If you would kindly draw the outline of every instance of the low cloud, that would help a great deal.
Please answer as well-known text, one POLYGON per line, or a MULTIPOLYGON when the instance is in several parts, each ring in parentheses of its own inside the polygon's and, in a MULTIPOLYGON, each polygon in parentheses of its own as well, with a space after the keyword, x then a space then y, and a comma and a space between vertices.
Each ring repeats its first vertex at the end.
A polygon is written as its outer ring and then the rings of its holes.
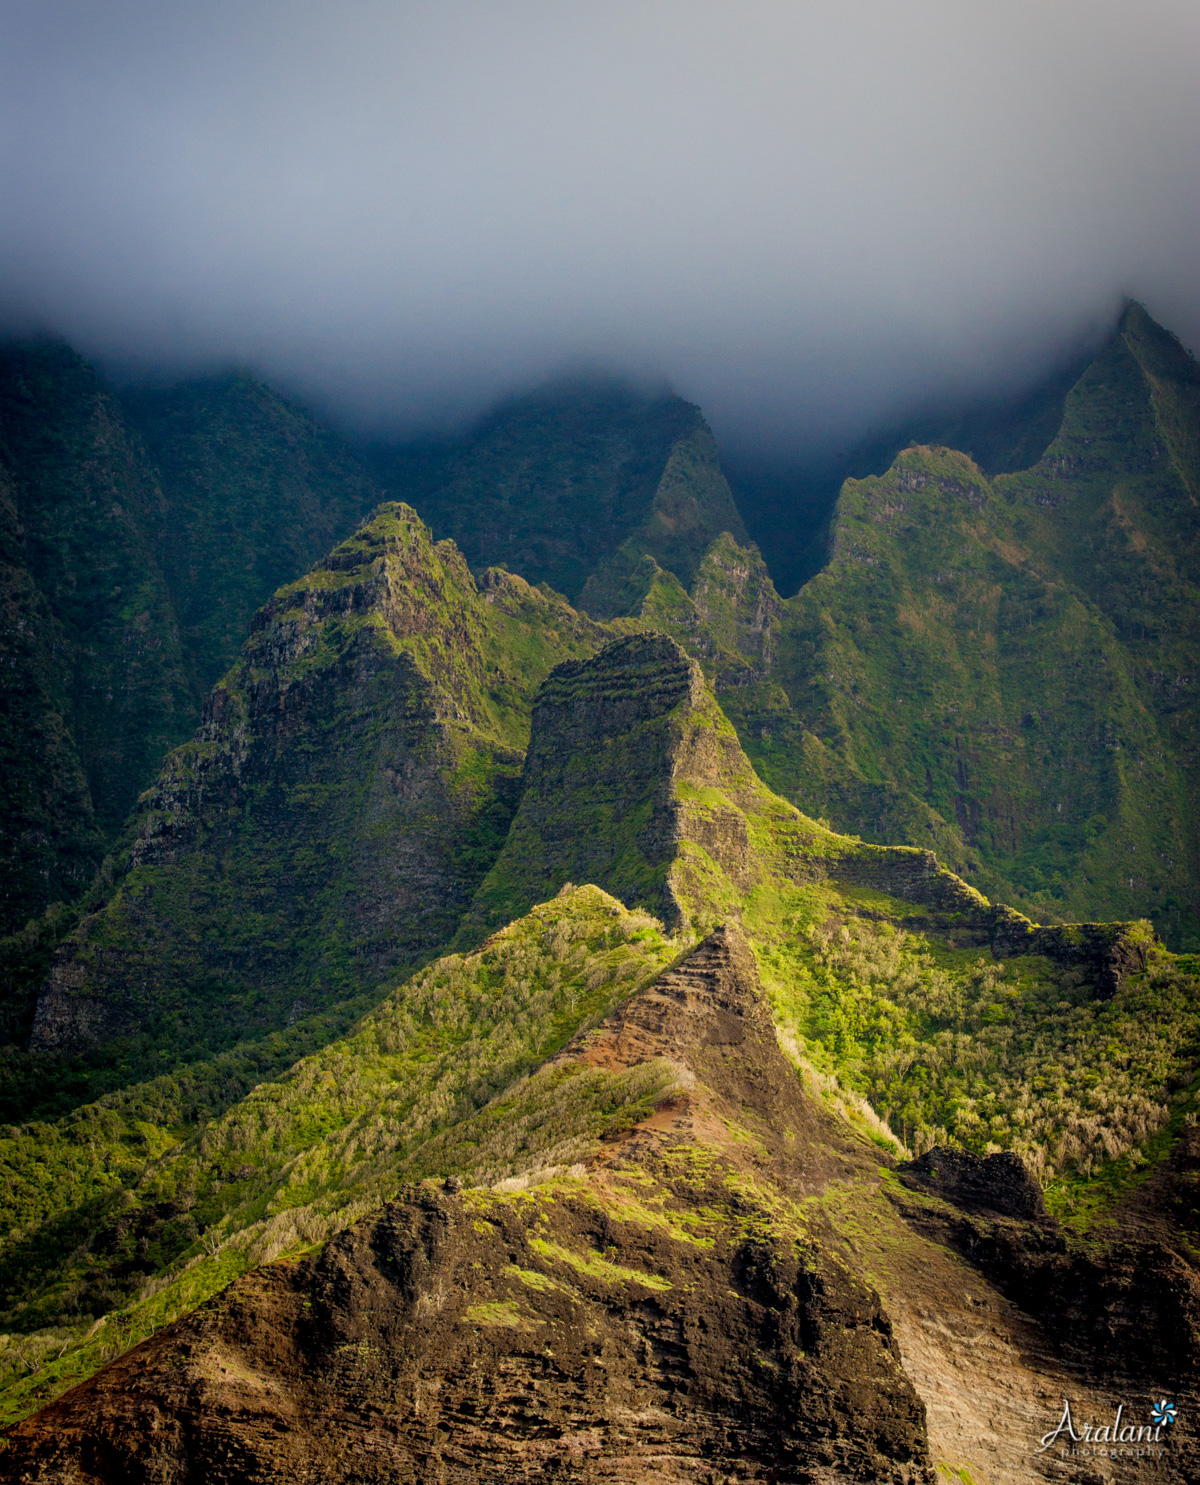
POLYGON ((1193 346, 1200 344, 1197 66, 1200 14, 1192 0, 848 1, 797 4, 794 0, 582 0, 248 1, 166 5, 159 0, 5 0, 0 6, 0 64, 6 140, 0 165, 0 308, 10 327, 45 324, 117 368, 164 374, 230 361, 245 363, 354 425, 404 431, 466 416, 497 395, 566 368, 603 367, 669 382, 702 404, 730 449, 791 451, 843 439, 921 403, 1029 381, 1109 324, 1123 296, 1135 295, 1193 346))

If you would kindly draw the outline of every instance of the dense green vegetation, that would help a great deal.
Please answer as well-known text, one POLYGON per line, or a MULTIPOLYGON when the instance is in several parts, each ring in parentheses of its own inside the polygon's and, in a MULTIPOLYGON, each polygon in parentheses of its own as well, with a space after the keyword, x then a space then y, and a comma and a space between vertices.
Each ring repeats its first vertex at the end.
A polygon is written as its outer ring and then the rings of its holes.
POLYGON ((0 932, 13 931, 53 901, 77 898, 168 748, 188 736, 197 716, 168 590, 148 531, 162 518, 160 488, 113 402, 88 365, 59 343, 46 342, 0 350, 0 519, 3 523, 4 695, 0 735, 4 798, 0 829, 0 932))
POLYGON ((9 1236, 0 1253, 8 1309, 9 1408, 20 1413, 199 1301, 256 1262, 321 1241, 414 1175, 454 1174, 483 1187, 528 1169, 564 1170, 592 1150, 603 1131, 640 1119, 674 1087, 671 1066, 652 1064, 619 1076, 537 1064, 651 978, 720 910, 741 907, 783 1042, 815 1091, 890 1150, 891 1133, 917 1150, 946 1137, 980 1150, 1018 1148, 1045 1174, 1089 1175, 1163 1128, 1171 1088, 1190 1088, 1197 1074, 1200 989, 1192 966, 1163 953, 1106 1002, 1082 973, 1040 959, 998 964, 975 948, 954 948, 964 913, 932 914, 925 929, 896 926, 912 918, 913 904, 811 875, 850 859, 903 863, 909 858, 830 836, 763 789, 727 745, 697 783, 694 742, 720 722, 697 697, 691 739, 677 717, 676 755, 692 755, 691 777, 676 778, 676 798, 694 815, 679 849, 688 895, 678 936, 594 887, 567 888, 469 953, 439 960, 401 985, 351 1033, 285 1071, 259 1062, 266 1079, 224 1108, 229 1090, 248 1069, 234 1054, 114 1094, 55 1123, 8 1129, 3 1151, 9 1236), (707 821, 741 814, 754 849, 740 883, 694 839, 707 821))
POLYGON ((0 710, 0 935, 17 930, 52 903, 78 899, 168 750, 193 733, 207 691, 238 655, 253 613, 279 585, 300 575, 353 527, 378 498, 377 488, 340 439, 246 375, 193 383, 119 403, 89 365, 63 344, 49 340, 0 346, 0 685, 4 702, 0 710))
POLYGON ((398 988, 345 1039, 334 1042, 274 1081, 264 1082, 222 1116, 204 1122, 204 1099, 230 1068, 219 1063, 124 1090, 55 1124, 9 1129, 0 1147, 4 1168, 0 1284, 11 1333, 6 1353, 11 1409, 48 1384, 55 1390, 201 1300, 259 1261, 312 1244, 380 1203, 406 1178, 455 1172, 486 1185, 517 1165, 570 1166, 608 1127, 641 1119, 671 1087, 671 1068, 638 1069, 625 1076, 533 1071, 570 1037, 651 979, 678 950, 654 920, 589 887, 567 892, 506 929, 473 955, 441 959, 398 988))
MULTIPOLYGON (((135 815, 110 888, 59 951, 34 1022, 32 1048, 53 1099, 64 1066, 105 1069, 91 1049, 104 1044, 109 1072, 143 1077, 272 1033, 375 991, 389 971, 419 963, 445 944, 503 842, 515 800, 533 690, 554 661, 593 650, 605 631, 512 575, 494 574, 482 593, 452 545, 433 546, 427 530, 408 507, 389 505, 303 579, 281 589, 259 620, 240 661, 214 691, 197 739, 173 753, 135 815)), ((19 1079, 29 1062, 11 1055, 0 1072, 19 1079)))
POLYGON ((883 479, 847 486, 840 505, 837 549, 829 567, 795 599, 779 668, 790 696, 802 702, 792 733, 808 732, 818 745, 783 755, 777 739, 760 752, 769 776, 796 770, 789 792, 819 789, 820 771, 842 768, 863 781, 895 785, 959 835, 958 857, 987 890, 1049 913, 1076 917, 1132 915, 1147 909, 1174 938, 1194 931, 1186 805, 1179 768, 1166 748, 1130 655, 1086 596, 1041 572, 1033 546, 1023 543, 1002 498, 962 455, 912 450, 883 479))
POLYGON ((1200 1063, 1200 983, 1195 960, 1157 952, 1146 972, 1130 977, 1113 998, 1100 1000, 1084 972, 1030 956, 1003 961, 883 922, 834 911, 822 920, 809 904, 801 906, 794 939, 768 950, 768 979, 778 1020, 804 1060, 865 1100, 915 1153, 948 1141, 982 1153, 1014 1148, 1045 1181, 1069 1171, 1087 1178, 1103 1165, 1135 1152, 1177 1112, 1194 1107, 1200 1063))
POLYGON ((707 545, 725 529, 745 537, 741 519, 721 469, 715 445, 698 408, 671 395, 641 393, 621 383, 598 381, 560 382, 502 404, 470 434, 456 441, 375 449, 373 464, 391 496, 413 503, 438 537, 451 537, 476 570, 499 562, 535 583, 546 583, 596 615, 614 613, 612 590, 629 564, 646 552, 689 582, 707 545))
POLYGON ((163 490, 162 525, 154 534, 155 547, 174 606, 182 646, 199 696, 203 697, 237 658, 254 614, 276 589, 298 577, 348 535, 381 499, 381 493, 344 440, 249 375, 242 373, 185 382, 162 390, 148 390, 123 398, 124 413, 144 442, 163 490))
POLYGON ((646 557, 622 591, 625 610, 675 635, 704 665, 753 763, 770 785, 811 813, 872 840, 923 843, 989 893, 1041 918, 1148 917, 1176 949, 1200 944, 1200 863, 1196 842, 1195 656, 1200 648, 1196 484, 1200 467, 1200 375, 1193 360, 1135 304, 1127 312, 1115 337, 1067 395, 1062 428, 1033 469, 991 479, 965 454, 923 445, 903 451, 885 474, 847 482, 836 505, 829 562, 793 599, 781 601, 758 554, 722 537, 704 556, 690 590, 646 557))
MULTIPOLYGON (((1159 1161, 1196 1107, 1200 1060, 1199 965, 1153 944, 1109 985, 1084 956, 992 953, 1000 913, 916 846, 1041 920, 1148 916, 1175 948, 1198 941, 1194 712, 1200 384, 1192 361, 1134 305, 1111 343, 1064 397, 1062 426, 1032 469, 993 477, 963 452, 917 445, 840 494, 828 567, 786 602, 741 529, 704 423, 689 404, 601 387, 561 388, 502 407, 472 438, 378 459, 420 492, 424 515, 393 501, 311 565, 373 493, 353 458, 306 418, 244 377, 194 385, 129 404, 154 466, 88 369, 60 347, 26 348, 3 363, 0 510, 9 695, 10 936, 0 942, 5 1048, 0 1060, 0 1298, 8 1408, 19 1413, 209 1296, 255 1263, 318 1244, 411 1178, 455 1174, 483 1188, 569 1167, 675 1090, 680 1070, 658 1059, 625 1074, 544 1062, 724 919, 740 919, 757 960, 780 1040, 809 1086, 880 1149, 1016 1150, 1085 1227, 1106 1189, 1159 1161), (214 677, 198 731, 169 753, 117 838, 118 797, 140 789, 214 677)), ((1138 923, 1071 935, 1148 945, 1151 929, 1138 923)))

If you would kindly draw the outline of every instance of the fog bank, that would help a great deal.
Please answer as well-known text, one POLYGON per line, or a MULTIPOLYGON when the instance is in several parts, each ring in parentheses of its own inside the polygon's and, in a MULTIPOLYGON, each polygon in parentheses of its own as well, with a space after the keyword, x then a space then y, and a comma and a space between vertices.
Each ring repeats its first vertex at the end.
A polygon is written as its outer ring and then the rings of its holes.
POLYGON ((115 367, 162 374, 239 361, 360 428, 401 432, 463 418, 502 393, 563 369, 601 367, 668 382, 702 404, 727 447, 780 453, 845 439, 920 404, 1028 382, 1099 334, 1130 294, 1195 347, 1200 343, 1200 124, 1197 106, 1200 10, 1191 0, 1055 0, 998 5, 977 0, 839 0, 835 3, 583 0, 413 0, 201 0, 187 7, 154 0, 3 0, 0 17, 4 142, 0 163, 0 313, 10 327, 47 325, 115 367))

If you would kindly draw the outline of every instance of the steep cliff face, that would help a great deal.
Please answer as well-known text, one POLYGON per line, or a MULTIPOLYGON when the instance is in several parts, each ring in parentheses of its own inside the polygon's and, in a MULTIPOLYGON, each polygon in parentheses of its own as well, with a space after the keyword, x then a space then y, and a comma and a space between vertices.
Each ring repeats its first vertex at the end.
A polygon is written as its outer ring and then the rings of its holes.
POLYGON ((614 642, 590 660, 566 663, 553 671, 538 694, 519 807, 501 853, 482 884, 460 934, 463 944, 522 912, 569 881, 594 881, 624 901, 657 913, 673 929, 702 927, 717 915, 739 911, 754 891, 772 879, 808 882, 833 878, 863 882, 934 909, 986 918, 987 900, 940 867, 930 852, 866 846, 824 829, 761 784, 696 662, 669 636, 651 631, 614 642))
POLYGON ((54 900, 78 896, 163 754, 193 727, 197 704, 187 675, 168 589, 149 532, 163 517, 163 496, 153 471, 92 369, 63 344, 40 342, 0 348, 0 479, 4 489, 8 615, 4 641, 20 673, 5 673, 11 696, 0 729, 8 761, 0 872, 0 932, 11 932, 54 900))
POLYGON ((1109 879, 1114 906, 1141 900, 1175 937, 1199 944, 1196 832, 1188 827, 1200 803, 1197 762, 1200 727, 1195 660, 1200 648, 1200 367, 1175 339, 1135 304, 1130 306, 1112 343, 1072 391, 1060 433, 1037 466, 997 482, 1021 535, 1048 573, 1061 574, 1103 615, 1118 642, 1137 694, 1155 729, 1146 746, 1143 731, 1116 717, 1104 744, 1130 796, 1140 788, 1153 796, 1111 811, 1096 850, 1109 858, 1094 864, 1092 850, 1081 852, 1075 874, 1109 879), (1145 809, 1140 830, 1131 817, 1145 809))
POLYGON ((279 585, 298 576, 352 529, 378 498, 375 485, 337 437, 246 376, 194 383, 121 401, 106 389, 95 370, 63 344, 46 341, 0 347, 0 462, 6 703, 0 729, 6 793, 0 829, 0 934, 14 932, 52 903, 78 900, 167 751, 194 731, 203 695, 236 658, 254 612, 279 585))
MULTIPOLYGON (((982 1482, 1067 1478, 1091 1464, 1036 1449, 1071 1398, 1076 1419, 1147 1426, 1152 1399, 1197 1409, 1195 1214, 1200 964, 1165 951, 1146 921, 1041 924, 987 898, 940 862, 1055 915, 1145 904, 1138 864, 1160 852, 1163 891, 1189 888, 1177 821, 1190 818, 1185 671, 1164 690, 1137 630, 1153 618, 1172 666, 1188 656, 1195 391, 1187 357, 1135 312, 1068 400, 1062 434, 1036 469, 998 481, 952 450, 918 447, 843 492, 830 570, 784 604, 757 553, 706 521, 720 506, 708 435, 670 399, 633 399, 601 438, 575 404, 534 399, 497 417, 470 457, 501 477, 479 507, 531 560, 561 563, 617 621, 601 625, 511 573, 481 572, 394 504, 270 602, 190 743, 175 752, 142 802, 98 907, 60 950, 40 1000, 33 1061, 64 1076, 63 1119, 0 1127, 0 1407, 20 1424, 0 1462, 17 1479, 564 1478, 929 1481, 931 1467, 982 1482), (108 1095, 71 1091, 72 1050, 104 1064, 108 1095), (609 523, 600 536, 569 526, 585 493, 609 523), (780 794, 873 838, 839 835, 780 794), (522 464, 540 427, 548 459, 522 464), (550 545, 529 544, 548 510, 550 545)), ((34 571, 16 493, 5 554, 14 669, 48 749, 71 698, 48 674, 62 625, 34 571)), ((212 409, 197 390, 178 477, 200 507, 242 467, 203 447, 204 419, 317 453, 253 386, 224 384, 212 409)), ((1154 1454, 1104 1461, 1113 1479, 1191 1481, 1200 1467, 1190 1420, 1154 1454)), ((232 504, 251 522, 273 489, 252 469, 232 504)), ((24 795, 33 834, 56 806, 40 782, 24 795)), ((50 772, 70 794, 69 748, 50 772)))
MULTIPOLYGON (((836 542, 830 566, 797 596, 779 672, 805 731, 849 773, 890 778, 957 830, 972 870, 997 891, 1011 883, 1023 899, 1083 916, 1104 902, 1108 911, 1150 906, 1178 934, 1194 877, 1183 780, 1126 649, 1089 598, 1058 576, 1037 544, 1024 541, 1007 500, 960 454, 914 449, 900 456, 886 477, 848 485, 840 500, 836 542)), ((801 761, 789 789, 811 792, 820 775, 801 761)))
POLYGON ((87 886, 103 850, 104 834, 96 820, 90 787, 71 729, 72 710, 62 632, 33 576, 11 475, 0 467, 0 716, 0 775, 4 780, 0 817, 0 931, 12 932, 52 902, 73 900, 87 886))
MULTIPOLYGON (((1106 1479, 1187 1482, 1200 1459, 1189 1418, 1197 1397, 1191 1352, 1172 1345, 1183 1299, 1194 1305, 1195 1275, 1184 1258, 1078 1245, 1046 1212, 1039 1192, 1015 1157, 981 1160, 936 1151, 894 1176, 875 1148, 813 1098, 782 1054, 748 945, 732 927, 720 929, 476 1114, 427 1141, 414 1163, 427 1177, 311 1254, 262 1266, 5 1435, 7 1477, 85 1482, 276 1479, 462 1479, 693 1480, 700 1469, 733 1481, 933 1481, 936 1472, 1003 1485, 1082 1476, 1071 1438, 1039 1452, 1069 1396, 1079 1428, 1110 1426, 1115 1413, 1151 1438, 1150 1400, 1169 1394, 1182 1421, 1148 1448, 1104 1452, 1106 1479)), ((594 888, 577 891, 585 916, 604 905, 594 888)), ((512 959, 498 999, 527 972, 512 959)), ((546 929, 559 910, 551 903, 538 913, 546 929)))
POLYGON ((372 987, 393 967, 414 963, 448 938, 502 842, 515 801, 531 691, 554 660, 593 648, 604 631, 513 576, 494 574, 481 591, 451 543, 435 545, 411 509, 391 505, 305 578, 283 589, 259 616, 241 662, 213 692, 197 739, 174 754, 138 809, 125 873, 105 907, 87 919, 58 953, 38 1006, 31 1045, 55 1051, 149 1030, 180 1056, 266 1032, 372 987))
POLYGON ((600 381, 552 385, 501 405, 468 437, 442 446, 378 451, 375 465, 384 484, 416 506, 438 536, 452 537, 475 569, 499 561, 534 583, 546 582, 592 612, 603 615, 619 611, 611 597, 625 570, 646 552, 689 582, 706 547, 725 529, 744 539, 744 528, 721 468, 712 436, 697 407, 673 396, 648 394, 600 381))
POLYGON ((183 382, 164 390, 148 390, 123 398, 123 411, 144 442, 163 490, 163 519, 152 535, 178 620, 181 643, 199 695, 203 696, 237 659, 254 615, 277 588, 297 578, 349 534, 383 497, 377 485, 341 438, 246 373, 183 382))
POLYGON ((557 666, 538 695, 519 809, 499 858, 481 887, 470 919, 480 932, 513 918, 569 881, 594 881, 627 903, 647 907, 675 927, 688 915, 681 894, 685 841, 701 847, 726 876, 745 885, 749 864, 745 821, 735 807, 690 809, 690 797, 711 789, 753 790, 756 783, 733 733, 712 700, 697 665, 671 638, 638 634, 612 644, 593 660, 557 666))

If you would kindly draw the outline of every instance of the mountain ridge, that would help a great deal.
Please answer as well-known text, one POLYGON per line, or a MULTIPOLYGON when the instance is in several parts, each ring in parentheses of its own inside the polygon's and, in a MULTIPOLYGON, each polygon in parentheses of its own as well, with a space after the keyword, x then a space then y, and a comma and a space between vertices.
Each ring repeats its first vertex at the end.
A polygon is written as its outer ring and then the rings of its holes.
POLYGON ((410 507, 385 505, 370 523, 260 611, 240 664, 213 690, 198 737, 170 758, 158 785, 143 796, 116 891, 59 948, 32 1025, 34 1051, 66 1049, 136 1031, 148 1014, 162 1017, 167 986, 187 1025, 177 1034, 190 1049, 206 1043, 198 1009, 214 996, 204 985, 217 974, 226 1004, 249 992, 264 1004, 244 1019, 244 1030, 282 1025, 289 1005, 308 997, 301 1014, 366 989, 395 963, 414 962, 448 939, 477 879, 504 837, 527 724, 522 673, 593 646, 603 630, 514 576, 495 572, 479 588, 451 543, 436 545, 410 507), (276 965, 263 952, 268 939, 285 952, 276 965))

